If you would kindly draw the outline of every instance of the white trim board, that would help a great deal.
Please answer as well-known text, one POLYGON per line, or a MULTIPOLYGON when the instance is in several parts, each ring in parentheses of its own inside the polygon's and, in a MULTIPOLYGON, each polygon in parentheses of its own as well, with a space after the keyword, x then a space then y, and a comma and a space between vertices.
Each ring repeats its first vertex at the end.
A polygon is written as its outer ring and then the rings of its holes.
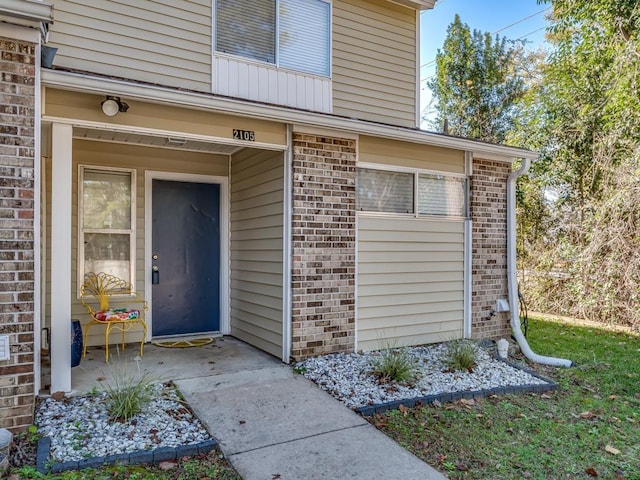
POLYGON ((229 273, 230 269, 229 240, 230 231, 229 222, 229 177, 180 173, 149 170, 145 172, 144 235, 145 252, 143 261, 145 293, 145 299, 150 307, 146 316, 148 329, 146 341, 151 341, 153 328, 152 307, 152 289, 151 266, 152 244, 152 180, 164 180, 186 182, 220 184, 220 303, 220 327, 221 333, 226 335, 230 333, 230 296, 229 273))
POLYGON ((381 124, 354 119, 288 108, 217 96, 205 93, 182 91, 165 87, 137 83, 70 72, 57 71, 44 69, 42 80, 43 85, 73 91, 98 93, 102 96, 106 93, 134 98, 148 102, 173 105, 207 111, 217 111, 230 114, 303 125, 317 126, 348 131, 354 133, 371 135, 429 145, 473 151, 475 157, 510 162, 517 158, 538 159, 538 153, 524 149, 486 143, 419 130, 381 124))

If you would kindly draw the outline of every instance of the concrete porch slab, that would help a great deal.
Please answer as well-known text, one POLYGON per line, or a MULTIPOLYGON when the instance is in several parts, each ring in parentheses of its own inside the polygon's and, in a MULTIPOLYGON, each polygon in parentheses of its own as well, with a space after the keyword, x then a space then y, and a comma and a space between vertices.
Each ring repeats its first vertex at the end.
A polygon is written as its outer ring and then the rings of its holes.
MULTIPOLYGON (((160 381, 194 379, 235 373, 270 367, 286 367, 277 359, 243 342, 231 337, 218 337, 213 344, 191 348, 162 348, 149 343, 144 346, 144 355, 140 360, 139 365, 141 370, 149 373, 160 381)), ((108 365, 104 360, 104 347, 88 347, 87 357, 82 359, 80 365, 72 369, 72 389, 74 394, 85 394, 95 387, 99 389, 112 379, 114 367, 125 365, 133 372, 138 368, 134 359, 138 353, 138 345, 131 344, 124 350, 119 350, 114 346, 109 347, 113 352, 112 359, 108 365)))

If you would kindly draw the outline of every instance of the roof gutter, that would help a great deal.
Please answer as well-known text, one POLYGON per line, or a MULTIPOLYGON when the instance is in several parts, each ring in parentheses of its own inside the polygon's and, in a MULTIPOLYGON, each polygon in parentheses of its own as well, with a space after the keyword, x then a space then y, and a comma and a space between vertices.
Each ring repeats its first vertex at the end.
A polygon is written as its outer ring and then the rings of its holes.
POLYGON ((513 158, 523 158, 536 159, 539 154, 525 149, 486 143, 419 130, 380 124, 366 121, 271 105, 267 105, 231 98, 216 96, 211 94, 173 89, 161 86, 138 83, 77 73, 42 69, 42 85, 80 92, 90 92, 101 95, 110 94, 144 101, 236 115, 307 126, 337 129, 357 134, 374 136, 473 152, 475 156, 512 163, 513 158))
POLYGON ((521 330, 520 324, 517 279, 516 254, 516 182, 518 178, 528 172, 531 162, 529 158, 524 158, 519 169, 511 173, 508 178, 507 185, 507 229, 508 233, 507 244, 508 284, 511 324, 514 337, 526 357, 533 362, 558 367, 571 367, 573 363, 569 360, 565 359, 545 356, 540 355, 533 352, 521 330))
POLYGON ((9 18, 20 19, 28 22, 49 24, 53 22, 53 5, 45 2, 33 0, 0 0, 0 16, 11 17, 9 18))

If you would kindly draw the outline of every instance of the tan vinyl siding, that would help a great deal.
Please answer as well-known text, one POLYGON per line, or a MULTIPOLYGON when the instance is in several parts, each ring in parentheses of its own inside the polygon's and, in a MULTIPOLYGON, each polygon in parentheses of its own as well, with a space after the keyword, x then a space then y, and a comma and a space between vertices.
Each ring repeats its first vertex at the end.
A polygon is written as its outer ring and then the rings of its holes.
POLYGON ((246 149, 232 156, 231 165, 231 334, 279 358, 282 356, 283 323, 283 228, 284 172, 283 153, 246 149))
POLYGON ((171 132, 219 137, 221 142, 233 138, 233 129, 251 130, 255 132, 256 142, 280 145, 286 145, 286 126, 281 123, 249 118, 242 118, 234 116, 144 102, 133 99, 123 98, 129 106, 127 113, 107 118, 102 112, 100 106, 106 97, 102 96, 47 88, 44 95, 45 107, 43 114, 49 117, 69 118, 119 126, 125 125, 171 132))
MULTIPOLYGON (((85 309, 77 298, 79 288, 77 279, 78 253, 78 165, 92 165, 131 169, 135 169, 136 173, 135 200, 136 204, 135 275, 137 290, 144 299, 144 196, 145 170, 163 171, 224 176, 228 176, 228 156, 177 151, 80 140, 73 140, 72 229, 72 289, 71 310, 72 318, 80 319, 84 327, 89 318, 85 309)), ((91 329, 88 345, 104 345, 104 328, 97 326, 91 329)), ((48 261, 46 267, 48 283, 45 290, 50 293, 50 228, 48 228, 45 249, 48 261)), ((127 333, 126 342, 140 342, 141 333, 127 333)), ((50 326, 50 294, 47 294, 45 310, 47 314, 45 323, 50 326)), ((47 190, 49 199, 51 190, 50 177, 51 162, 47 160, 47 190)), ((112 343, 117 342, 120 334, 114 334, 111 338, 112 343)), ((44 220, 50 226, 50 218, 44 220)))
POLYGON ((465 174, 465 168, 464 151, 411 143, 368 136, 360 136, 359 147, 359 162, 363 162, 439 171, 450 173, 465 174))
POLYGON ((408 127, 416 127, 416 23, 415 10, 380 0, 335 0, 333 4, 333 46, 332 69, 334 114, 408 127))
POLYGON ((391 218, 363 215, 358 215, 358 259, 357 292, 358 311, 357 326, 358 350, 369 350, 397 346, 426 344, 461 337, 463 325, 464 253, 464 223, 460 221, 391 218))
POLYGON ((59 48, 54 65, 113 76, 207 92, 211 90, 211 0, 149 0, 145 2, 132 2, 124 0, 55 0, 55 22, 51 25, 50 44, 59 48))

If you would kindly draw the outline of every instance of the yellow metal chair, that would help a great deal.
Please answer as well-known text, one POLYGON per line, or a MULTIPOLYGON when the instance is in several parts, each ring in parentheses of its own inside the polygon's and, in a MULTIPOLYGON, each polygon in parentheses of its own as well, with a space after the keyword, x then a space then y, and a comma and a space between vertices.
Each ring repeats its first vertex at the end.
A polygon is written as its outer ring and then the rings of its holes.
POLYGON ((83 357, 86 357, 87 342, 90 329, 93 325, 102 325, 106 326, 105 337, 105 362, 109 362, 109 336, 113 329, 119 330, 122 336, 121 340, 122 348, 125 349, 125 332, 137 326, 142 327, 143 337, 140 346, 140 356, 143 356, 143 348, 147 332, 147 327, 144 317, 144 312, 148 309, 147 302, 142 299, 130 283, 115 276, 100 272, 101 273, 86 273, 84 282, 81 288, 81 302, 92 318, 85 326, 83 357), (135 309, 129 308, 131 304, 139 304, 141 308, 135 309), (94 308, 95 303, 99 305, 94 308))

